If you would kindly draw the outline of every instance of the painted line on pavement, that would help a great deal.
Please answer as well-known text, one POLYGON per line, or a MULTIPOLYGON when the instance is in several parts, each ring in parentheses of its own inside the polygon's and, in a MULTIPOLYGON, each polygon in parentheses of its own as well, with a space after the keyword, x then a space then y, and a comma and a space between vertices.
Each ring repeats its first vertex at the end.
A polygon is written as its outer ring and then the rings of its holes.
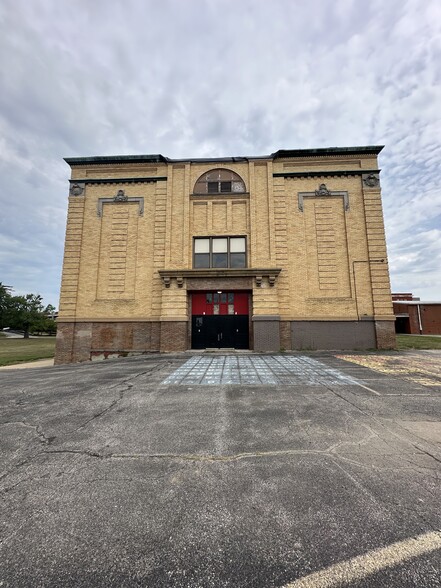
POLYGON ((433 531, 392 544, 386 547, 370 551, 364 554, 334 565, 299 579, 284 586, 284 588, 330 588, 347 585, 351 582, 363 579, 384 569, 399 565, 409 560, 441 548, 441 531, 433 531))
POLYGON ((366 386, 365 385, 358 382, 356 382, 358 386, 359 386, 369 391, 378 396, 380 396, 382 395, 378 392, 366 386))

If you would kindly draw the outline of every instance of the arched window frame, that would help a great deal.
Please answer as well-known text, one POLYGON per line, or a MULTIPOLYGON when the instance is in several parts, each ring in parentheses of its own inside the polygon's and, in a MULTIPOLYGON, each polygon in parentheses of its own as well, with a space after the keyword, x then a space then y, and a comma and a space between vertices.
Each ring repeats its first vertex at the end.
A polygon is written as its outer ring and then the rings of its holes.
POLYGON ((194 194, 201 195, 214 195, 237 194, 246 193, 246 188, 244 180, 237 173, 225 168, 216 168, 206 172, 199 177, 194 186, 194 194))

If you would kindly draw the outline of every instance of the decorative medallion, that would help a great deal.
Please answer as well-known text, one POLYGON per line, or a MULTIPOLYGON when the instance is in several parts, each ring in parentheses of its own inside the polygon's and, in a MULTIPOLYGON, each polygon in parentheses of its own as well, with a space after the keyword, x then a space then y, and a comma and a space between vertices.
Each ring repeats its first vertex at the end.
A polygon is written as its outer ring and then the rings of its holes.
POLYGON ((374 174, 369 174, 363 178, 363 181, 365 185, 372 188, 377 187, 378 187, 379 183, 380 183, 378 175, 374 174))
POLYGON ((327 189, 326 184, 320 184, 319 189, 317 190, 315 190, 315 195, 318 196, 330 196, 331 194, 331 192, 327 189))
POLYGON ((234 181, 232 183, 232 191, 235 192, 244 192, 245 190, 244 186, 242 182, 234 181))
POLYGON ((77 183, 73 184, 72 184, 70 188, 70 195, 75 196, 81 196, 84 191, 84 184, 83 186, 77 183))
POLYGON ((124 202, 128 201, 128 196, 125 195, 124 190, 119 190, 114 198, 115 203, 116 202, 124 202))

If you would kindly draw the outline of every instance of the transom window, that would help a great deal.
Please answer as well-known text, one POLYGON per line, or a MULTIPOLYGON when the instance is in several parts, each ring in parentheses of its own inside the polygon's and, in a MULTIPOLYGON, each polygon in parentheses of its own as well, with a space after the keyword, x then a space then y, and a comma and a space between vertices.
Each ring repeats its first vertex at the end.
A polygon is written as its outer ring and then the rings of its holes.
POLYGON ((245 193, 245 184, 241 177, 236 173, 226 169, 214 169, 202 175, 195 184, 194 190, 194 194, 214 194, 237 193, 245 193))
POLYGON ((194 268, 242 268, 246 267, 246 237, 205 237, 203 238, 194 238, 194 268))

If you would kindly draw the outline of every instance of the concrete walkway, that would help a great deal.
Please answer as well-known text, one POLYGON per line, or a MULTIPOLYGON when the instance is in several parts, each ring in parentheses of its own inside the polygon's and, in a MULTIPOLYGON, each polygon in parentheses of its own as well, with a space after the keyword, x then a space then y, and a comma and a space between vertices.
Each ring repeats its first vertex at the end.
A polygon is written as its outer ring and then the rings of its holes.
POLYGON ((46 359, 37 360, 30 362, 26 362, 5 366, 0 367, 0 370, 14 370, 21 369, 34 368, 49 367, 54 365, 54 358, 46 359))

